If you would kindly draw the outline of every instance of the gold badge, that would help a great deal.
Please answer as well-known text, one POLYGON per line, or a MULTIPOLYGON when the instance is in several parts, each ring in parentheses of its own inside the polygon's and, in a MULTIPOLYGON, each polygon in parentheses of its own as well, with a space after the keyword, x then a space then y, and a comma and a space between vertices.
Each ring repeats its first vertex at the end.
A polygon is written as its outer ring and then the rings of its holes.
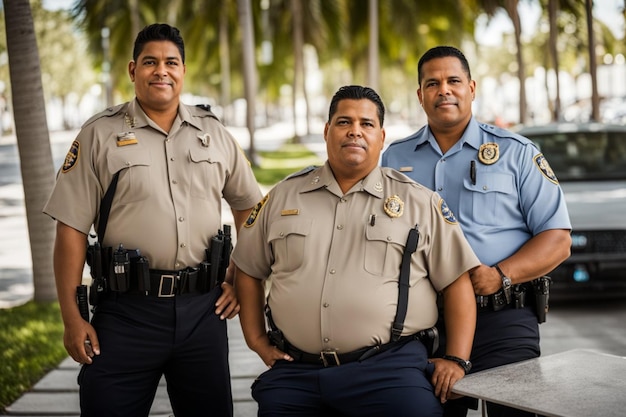
POLYGON ((489 142, 491 143, 486 143, 481 145, 478 152, 478 157, 481 163, 486 165, 490 165, 498 161, 499 157, 499 147, 497 143, 489 142))
POLYGON ((65 158, 64 163, 62 167, 62 172, 65 173, 69 172, 77 163, 78 161, 80 149, 80 143, 76 140, 74 140, 65 158))
POLYGON ((404 202, 396 195, 392 195, 394 196, 388 197, 385 201, 384 206, 384 210, 387 215, 393 218, 397 218, 403 215, 404 202))
POLYGON ((125 132, 117 134, 117 146, 119 147, 128 145, 137 144, 138 142, 134 132, 125 132))
POLYGON ((244 224, 244 227, 252 227, 256 221, 263 207, 267 202, 269 198, 269 192, 252 210, 248 218, 244 224))

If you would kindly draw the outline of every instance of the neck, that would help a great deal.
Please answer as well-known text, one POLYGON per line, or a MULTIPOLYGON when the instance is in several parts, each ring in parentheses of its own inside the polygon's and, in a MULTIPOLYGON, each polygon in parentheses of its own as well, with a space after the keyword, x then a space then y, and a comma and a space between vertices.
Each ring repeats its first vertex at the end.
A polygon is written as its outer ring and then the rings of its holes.
POLYGON ((161 109, 157 108, 151 108, 149 109, 145 107, 140 103, 139 103, 146 115, 156 124, 162 129, 166 132, 170 131, 175 120, 178 114, 178 105, 174 106, 169 106, 166 108, 161 109))

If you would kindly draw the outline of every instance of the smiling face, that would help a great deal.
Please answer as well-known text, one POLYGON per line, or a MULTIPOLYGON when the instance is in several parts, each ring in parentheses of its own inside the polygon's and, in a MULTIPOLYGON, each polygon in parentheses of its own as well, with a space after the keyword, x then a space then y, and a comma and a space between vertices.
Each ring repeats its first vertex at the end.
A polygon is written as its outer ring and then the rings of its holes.
POLYGON ((330 121, 326 123, 324 133, 329 163, 337 179, 346 178, 363 178, 376 167, 384 144, 385 132, 380 123, 376 104, 368 99, 343 99, 337 103, 337 108, 330 121))
POLYGON ((171 110, 178 107, 179 99, 183 86, 183 82, 186 69, 178 47, 173 42, 167 41, 151 41, 146 44, 136 60, 129 63, 129 73, 131 80, 135 85, 135 95, 145 112, 171 110))
POLYGON ((472 112, 472 103, 475 93, 475 81, 471 80, 468 74, 464 69, 459 58, 448 56, 446 57, 432 59, 424 63, 421 69, 422 77, 418 91, 418 98, 428 118, 428 123, 433 131, 458 127, 465 127, 471 118, 472 112))

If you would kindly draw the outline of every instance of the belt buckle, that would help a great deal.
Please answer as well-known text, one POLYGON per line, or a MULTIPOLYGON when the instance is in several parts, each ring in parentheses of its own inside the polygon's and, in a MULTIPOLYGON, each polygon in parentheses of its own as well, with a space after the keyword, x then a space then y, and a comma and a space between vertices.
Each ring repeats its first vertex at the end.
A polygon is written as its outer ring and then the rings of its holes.
POLYGON ((323 363, 324 367, 334 366, 338 366, 341 364, 338 355, 336 351, 324 351, 320 352, 320 357, 323 363))
POLYGON ((179 277, 176 275, 161 275, 159 286, 159 290, 157 294, 158 297, 162 297, 167 298, 175 296, 176 285, 176 281, 179 277), (165 289, 168 289, 167 293, 164 293, 164 282, 165 284, 165 289), (169 284, 167 283, 169 280, 169 284))

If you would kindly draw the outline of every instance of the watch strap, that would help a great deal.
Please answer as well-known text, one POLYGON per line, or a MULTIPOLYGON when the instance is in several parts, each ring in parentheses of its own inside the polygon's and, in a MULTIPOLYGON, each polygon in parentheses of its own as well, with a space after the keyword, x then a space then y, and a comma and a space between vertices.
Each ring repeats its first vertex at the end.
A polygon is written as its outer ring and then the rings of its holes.
POLYGON ((471 369, 472 365, 470 361, 469 360, 465 360, 459 357, 452 355, 443 355, 442 358, 448 360, 452 361, 456 363, 464 370, 465 374, 467 374, 471 369))
POLYGON ((494 266, 495 270, 496 269, 500 276, 502 281, 502 286, 507 304, 510 304, 512 300, 511 279, 505 275, 497 263, 494 266))

